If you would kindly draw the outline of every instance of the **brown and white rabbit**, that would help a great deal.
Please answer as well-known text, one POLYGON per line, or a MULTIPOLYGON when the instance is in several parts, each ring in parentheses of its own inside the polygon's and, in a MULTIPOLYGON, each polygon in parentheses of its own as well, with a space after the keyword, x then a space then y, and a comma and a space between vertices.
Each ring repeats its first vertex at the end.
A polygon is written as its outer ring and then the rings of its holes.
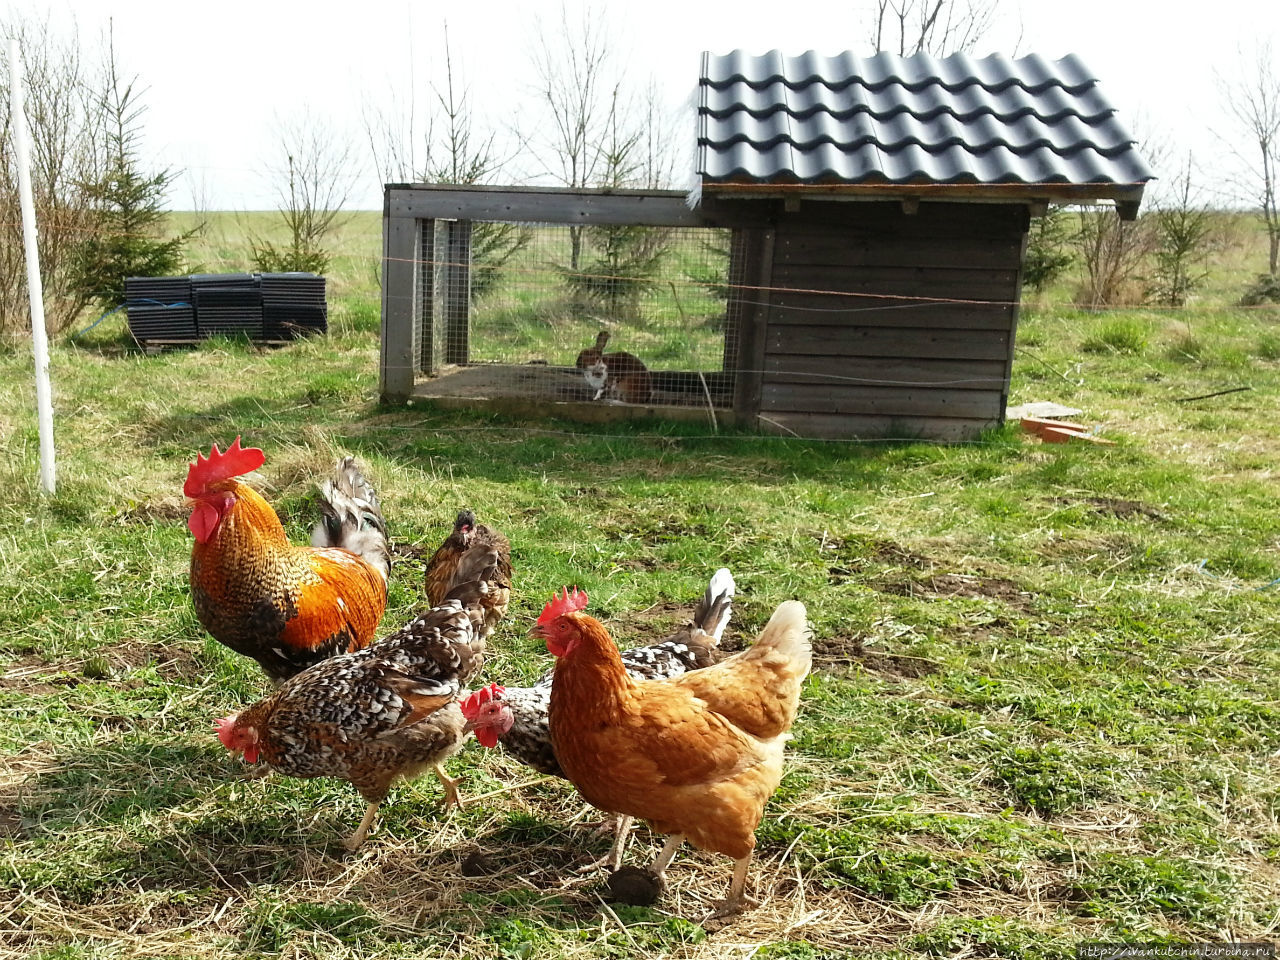
POLYGON ((576 360, 575 366, 582 371, 589 385, 596 390, 593 399, 599 399, 603 396, 635 404, 645 404, 651 401, 652 389, 651 376, 646 365, 636 355, 623 351, 603 353, 611 334, 607 331, 601 331, 598 335, 594 346, 581 351, 576 360))

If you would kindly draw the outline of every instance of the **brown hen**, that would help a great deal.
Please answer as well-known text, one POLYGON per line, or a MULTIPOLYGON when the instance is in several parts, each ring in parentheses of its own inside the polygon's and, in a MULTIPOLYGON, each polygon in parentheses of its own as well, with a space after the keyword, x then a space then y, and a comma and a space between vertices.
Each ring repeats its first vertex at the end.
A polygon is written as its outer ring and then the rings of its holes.
POLYGON ((425 582, 428 601, 433 607, 449 599, 457 599, 472 616, 483 636, 487 639, 505 615, 508 607, 512 577, 509 540, 497 530, 485 524, 477 524, 473 511, 464 509, 457 516, 453 530, 427 562, 425 582))
POLYGON ((669 680, 637 681, 628 676, 617 647, 601 623, 584 613, 586 594, 566 592, 546 607, 535 629, 557 658, 549 707, 550 736, 560 768, 588 802, 602 810, 648 820, 654 830, 671 836, 650 868, 661 880, 680 843, 686 839, 699 848, 731 856, 736 862, 729 895, 718 907, 718 915, 740 910, 746 902, 746 878, 764 805, 781 781, 784 748, 798 708, 801 683, 811 667, 811 651, 805 607, 795 600, 781 603, 753 646, 719 663, 669 680))

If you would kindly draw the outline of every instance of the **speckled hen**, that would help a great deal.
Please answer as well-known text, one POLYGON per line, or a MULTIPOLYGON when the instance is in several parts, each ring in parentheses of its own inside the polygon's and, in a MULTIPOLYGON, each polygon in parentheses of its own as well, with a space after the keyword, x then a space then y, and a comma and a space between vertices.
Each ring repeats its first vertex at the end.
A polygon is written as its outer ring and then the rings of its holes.
POLYGON ((333 657, 294 676, 264 700, 216 722, 219 739, 230 751, 241 752, 249 763, 263 762, 284 775, 303 778, 334 777, 349 781, 369 804, 363 820, 346 845, 354 850, 365 840, 377 810, 396 778, 411 778, 431 766, 444 786, 447 805, 459 803, 455 781, 446 775, 441 762, 460 748, 467 734, 457 699, 482 666, 484 642, 461 604, 452 600, 427 611, 396 632, 358 652, 333 657))

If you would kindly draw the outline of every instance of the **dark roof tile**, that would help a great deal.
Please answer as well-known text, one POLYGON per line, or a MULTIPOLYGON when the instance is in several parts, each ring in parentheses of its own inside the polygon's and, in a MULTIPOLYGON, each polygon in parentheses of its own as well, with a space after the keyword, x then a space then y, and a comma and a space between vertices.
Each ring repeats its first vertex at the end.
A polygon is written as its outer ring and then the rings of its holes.
POLYGON ((704 53, 699 102, 699 173, 704 183, 743 181, 765 182, 997 184, 1001 183, 1136 184, 1153 176, 1089 72, 1075 55, 1053 62, 1034 55, 1021 58, 876 54, 872 57, 768 54, 752 56, 736 51, 722 57, 704 53))

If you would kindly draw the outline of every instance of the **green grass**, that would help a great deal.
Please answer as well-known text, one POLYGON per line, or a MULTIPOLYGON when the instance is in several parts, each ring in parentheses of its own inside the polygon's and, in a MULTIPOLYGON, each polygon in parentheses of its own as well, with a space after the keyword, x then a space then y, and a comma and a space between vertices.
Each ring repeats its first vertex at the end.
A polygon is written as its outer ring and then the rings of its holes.
MULTIPOLYGON (((1116 446, 1042 445, 1006 428, 970 445, 818 443, 662 422, 595 427, 377 404, 378 306, 369 250, 375 217, 353 224, 334 272, 330 336, 271 351, 228 339, 153 357, 131 351, 111 323, 52 351, 60 464, 57 496, 39 494, 29 352, 24 344, 0 346, 0 655, 0 957, 741 957, 929 956, 1068 958, 1079 941, 1267 939, 1280 898, 1278 589, 1255 590, 1280 575, 1276 329, 1273 315, 1212 304, 1186 315, 1134 310, 1100 317, 1049 304, 1023 311, 1010 402, 1051 399, 1077 406, 1116 446), (264 694, 259 671, 202 635, 186 589, 189 537, 180 486, 191 454, 239 434, 266 450, 265 491, 296 539, 309 528, 313 485, 340 452, 358 455, 377 482, 396 542, 434 547, 464 503, 511 536, 517 576, 511 617, 492 638, 485 680, 529 680, 548 659, 526 630, 551 588, 580 583, 623 643, 641 642, 678 621, 716 566, 729 565, 741 586, 728 643, 749 640, 783 598, 803 598, 815 627, 816 671, 807 684, 784 783, 765 811, 751 880, 762 907, 727 926, 701 921, 729 880, 729 861, 687 850, 673 864, 667 896, 651 909, 604 906, 600 874, 574 873, 606 847, 577 821, 583 809, 568 786, 538 780, 500 753, 470 748, 449 764, 478 802, 444 816, 433 777, 397 787, 367 848, 350 857, 339 846, 363 808, 353 790, 337 781, 249 780, 210 735, 210 720, 264 694), (1191 403, 1180 400, 1236 386, 1252 389, 1191 403)), ((407 558, 394 571, 386 628, 402 623, 421 602, 421 566, 407 558)), ((242 269, 235 226, 205 235, 205 266, 242 269)), ((629 860, 651 857, 661 840, 640 829, 629 860)))

